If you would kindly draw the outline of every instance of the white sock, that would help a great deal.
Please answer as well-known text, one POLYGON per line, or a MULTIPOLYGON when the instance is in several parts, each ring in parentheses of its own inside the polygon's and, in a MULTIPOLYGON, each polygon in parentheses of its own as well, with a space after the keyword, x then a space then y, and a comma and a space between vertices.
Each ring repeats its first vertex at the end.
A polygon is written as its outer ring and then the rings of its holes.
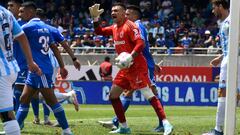
POLYGON ((71 96, 67 93, 65 93, 55 92, 55 95, 58 101, 59 102, 64 100, 70 97, 71 96))
POLYGON ((10 121, 4 122, 3 125, 4 130, 6 135, 20 135, 20 128, 18 123, 17 120, 12 120, 10 121))
POLYGON ((66 133, 71 134, 72 133, 70 129, 71 128, 66 128, 68 129, 64 129, 63 132, 64 133, 66 133))
POLYGON ((217 110, 216 117, 216 123, 215 130, 219 131, 220 132, 224 131, 222 129, 224 125, 225 113, 225 97, 219 97, 218 100, 217 110))
POLYGON ((126 122, 122 123, 121 124, 123 128, 128 128, 128 126, 126 122))
POLYGON ((163 119, 163 121, 162 119, 163 125, 167 125, 170 124, 168 120, 167 119, 163 119))

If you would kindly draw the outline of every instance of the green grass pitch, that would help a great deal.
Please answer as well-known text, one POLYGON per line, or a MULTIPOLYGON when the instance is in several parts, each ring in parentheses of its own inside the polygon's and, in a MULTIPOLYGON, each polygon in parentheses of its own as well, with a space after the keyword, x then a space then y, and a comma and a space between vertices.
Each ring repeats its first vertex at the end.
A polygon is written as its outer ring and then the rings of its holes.
MULTIPOLYGON (((167 115, 168 120, 172 123, 174 127, 174 131, 172 135, 200 135, 205 132, 210 130, 210 129, 214 128, 215 119, 216 107, 190 107, 180 106, 182 107, 174 106, 165 106, 165 110, 167 115)), ((109 130, 103 127, 96 122, 99 120, 110 120, 114 114, 111 105, 81 105, 79 113, 75 111, 72 105, 63 105, 71 128, 75 135, 108 135, 109 130)), ((158 120, 152 107, 147 105, 139 106, 141 105, 131 105, 129 109, 126 114, 127 121, 132 131, 132 135, 153 135, 158 134, 162 135, 162 133, 156 133, 152 131, 158 124, 158 120)), ((30 107, 30 111, 26 120, 24 129, 22 131, 22 135, 61 135, 61 128, 57 128, 48 126, 40 125, 36 125, 32 124, 33 116, 32 110, 30 107)), ((237 133, 235 133, 240 135, 240 128, 239 124, 240 120, 240 109, 237 107, 237 133)), ((43 122, 43 114, 41 108, 40 113, 41 122, 43 122)), ((55 120, 51 112, 51 119, 54 123, 55 120)), ((2 130, 2 123, 0 126, 2 130)))

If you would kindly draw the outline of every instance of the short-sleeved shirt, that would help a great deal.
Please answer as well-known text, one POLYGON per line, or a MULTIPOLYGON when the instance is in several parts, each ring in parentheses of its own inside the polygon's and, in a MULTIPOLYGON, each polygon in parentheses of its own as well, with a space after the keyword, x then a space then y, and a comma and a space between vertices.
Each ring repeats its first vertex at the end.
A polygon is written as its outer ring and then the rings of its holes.
POLYGON ((41 69, 44 74, 52 74, 53 72, 53 67, 48 65, 52 65, 49 56, 49 46, 53 44, 54 42, 54 41, 50 32, 45 23, 43 22, 38 18, 33 18, 27 23, 22 26, 23 29, 29 41, 32 53, 33 58, 34 60, 38 65, 41 69))
POLYGON ((228 42, 229 38, 228 40, 229 36, 229 32, 230 22, 230 16, 228 16, 222 23, 221 21, 219 33, 220 39, 220 43, 222 50, 224 58, 225 57, 228 55, 228 46, 229 40, 228 42))

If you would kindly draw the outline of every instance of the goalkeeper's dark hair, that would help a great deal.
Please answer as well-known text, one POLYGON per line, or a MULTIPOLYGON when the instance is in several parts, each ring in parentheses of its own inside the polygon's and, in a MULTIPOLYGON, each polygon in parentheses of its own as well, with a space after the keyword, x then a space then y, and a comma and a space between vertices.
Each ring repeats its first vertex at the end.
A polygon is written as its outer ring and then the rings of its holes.
POLYGON ((140 20, 142 17, 142 13, 139 6, 135 5, 129 5, 125 8, 127 9, 134 10, 136 15, 139 17, 140 20))
POLYGON ((229 6, 229 2, 226 1, 228 0, 212 0, 212 4, 216 5, 217 6, 223 5, 221 6, 225 9, 229 9, 230 5, 229 6))
POLYGON ((37 7, 35 3, 32 1, 26 1, 28 2, 24 2, 21 6, 26 8, 33 9, 35 12, 37 8, 37 7))
POLYGON ((24 2, 21 0, 10 0, 7 2, 13 2, 18 4, 22 4, 24 2))
POLYGON ((36 14, 40 19, 44 19, 46 16, 46 14, 43 9, 39 8, 36 9, 36 14))
POLYGON ((125 10, 126 10, 126 6, 122 3, 121 2, 117 2, 113 4, 112 7, 116 6, 120 6, 121 7, 125 10))

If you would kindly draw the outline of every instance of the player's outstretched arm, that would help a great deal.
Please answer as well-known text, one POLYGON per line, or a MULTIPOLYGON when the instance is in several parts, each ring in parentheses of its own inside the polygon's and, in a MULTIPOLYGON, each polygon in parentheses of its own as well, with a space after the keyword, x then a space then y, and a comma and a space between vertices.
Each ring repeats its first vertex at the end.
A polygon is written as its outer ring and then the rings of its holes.
POLYGON ((43 74, 42 73, 41 69, 39 67, 33 60, 32 55, 29 44, 28 40, 25 34, 21 34, 21 35, 15 38, 15 40, 17 40, 19 42, 24 53, 28 64, 29 71, 34 72, 32 73, 37 73, 39 75, 43 74))
POLYGON ((76 57, 69 46, 66 40, 64 40, 61 44, 64 49, 64 51, 65 49, 68 54, 69 54, 73 61, 74 67, 78 70, 80 70, 81 66, 80 62, 76 57))
POLYGON ((50 47, 52 50, 59 64, 60 68, 60 74, 63 79, 65 79, 67 77, 68 73, 68 72, 65 68, 65 66, 63 60, 57 47, 54 43, 53 45, 50 45, 50 47))

